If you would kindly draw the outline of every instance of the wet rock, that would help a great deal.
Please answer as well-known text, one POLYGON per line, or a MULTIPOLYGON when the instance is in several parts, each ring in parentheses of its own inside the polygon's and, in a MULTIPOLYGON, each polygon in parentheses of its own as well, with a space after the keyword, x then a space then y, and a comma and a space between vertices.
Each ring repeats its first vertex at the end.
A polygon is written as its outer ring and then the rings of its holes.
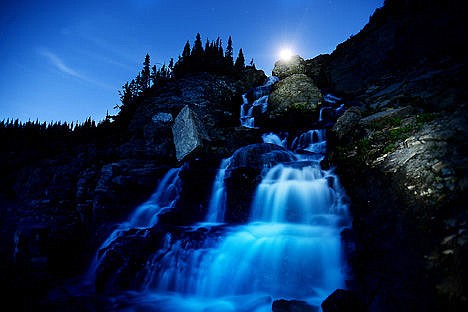
POLYGON ((93 201, 93 218, 98 221, 117 219, 128 216, 130 210, 143 201, 147 199, 147 197, 154 189, 159 179, 167 169, 167 166, 157 164, 150 162, 138 160, 121 160, 121 161, 103 165, 92 196, 88 199, 93 201))
POLYGON ((277 76, 278 78, 283 79, 292 75, 297 74, 306 74, 306 64, 303 58, 298 55, 294 55, 290 59, 286 60, 278 60, 275 64, 272 73, 273 76, 277 76))
POLYGON ((294 154, 282 147, 274 144, 264 143, 254 144, 248 145, 239 149, 233 154, 228 170, 235 170, 241 168, 251 168, 261 170, 267 167, 271 167, 280 162, 286 162, 295 160, 294 154))
POLYGON ((181 161, 193 154, 202 149, 204 140, 209 140, 206 130, 198 116, 187 106, 185 106, 176 117, 172 130, 173 134, 177 160, 181 161))
POLYGON ((278 300, 275 300, 272 305, 272 311, 275 312, 315 312, 319 311, 319 308, 308 304, 307 302, 298 300, 287 300, 282 299, 278 300))
POLYGON ((231 157, 229 166, 226 171, 225 181, 227 198, 227 207, 225 217, 226 221, 235 223, 246 222, 249 216, 251 203, 253 198, 256 187, 260 183, 262 171, 275 165, 280 162, 287 162, 296 160, 295 156, 289 151, 275 144, 260 143, 248 145, 237 150, 231 157))

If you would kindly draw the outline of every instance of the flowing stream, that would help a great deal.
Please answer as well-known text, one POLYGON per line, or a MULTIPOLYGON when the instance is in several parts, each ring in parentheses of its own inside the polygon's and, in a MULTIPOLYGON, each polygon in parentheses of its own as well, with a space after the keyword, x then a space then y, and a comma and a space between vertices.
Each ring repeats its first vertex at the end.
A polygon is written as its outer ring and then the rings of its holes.
MULTIPOLYGON (((271 311, 272 301, 279 299, 291 299, 302 300, 319 308, 322 301, 336 289, 345 287, 346 268, 340 234, 343 229, 350 226, 346 196, 333 170, 323 170, 320 165, 326 151, 326 130, 314 129, 300 134, 288 144, 287 136, 281 137, 273 133, 263 134, 264 143, 277 145, 288 155, 287 160, 272 164, 265 160, 261 177, 251 202, 247 223, 231 224, 224 219, 227 207, 225 181, 227 172, 232 164, 232 157, 224 159, 221 163, 214 181, 205 222, 181 228, 188 235, 204 228, 219 234, 205 236, 202 240, 177 239, 167 232, 163 248, 155 252, 148 262, 144 279, 143 290, 134 295, 133 301, 119 310, 128 311, 271 311)), ((132 218, 113 233, 104 245, 108 244, 127 227, 154 226, 163 206, 170 210, 178 196, 178 169, 172 169, 161 183, 161 188, 172 188, 175 192, 163 199, 159 188, 151 203, 139 207, 132 218), (150 211, 146 206, 153 206, 150 211)), ((276 80, 271 78, 266 85, 254 91, 256 100, 252 103, 244 102, 242 109, 241 124, 247 127, 255 127, 251 111, 257 101, 267 96, 270 87, 276 80)))

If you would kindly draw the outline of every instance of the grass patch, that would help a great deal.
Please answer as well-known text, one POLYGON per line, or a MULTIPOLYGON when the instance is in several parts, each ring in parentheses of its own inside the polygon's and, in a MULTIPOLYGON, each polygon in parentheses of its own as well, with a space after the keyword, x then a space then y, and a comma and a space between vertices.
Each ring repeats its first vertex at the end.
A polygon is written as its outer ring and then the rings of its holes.
POLYGON ((435 113, 425 112, 424 113, 418 114, 416 117, 416 121, 417 125, 419 128, 423 126, 426 123, 433 121, 437 116, 435 113))
POLYGON ((397 145, 394 143, 390 143, 389 145, 385 146, 384 150, 383 148, 383 153, 386 154, 387 154, 396 150, 397 145))
POLYGON ((416 127, 414 125, 408 124, 403 127, 393 128, 389 130, 386 134, 387 140, 388 140, 393 143, 403 140, 409 137, 409 136, 413 131, 416 127))

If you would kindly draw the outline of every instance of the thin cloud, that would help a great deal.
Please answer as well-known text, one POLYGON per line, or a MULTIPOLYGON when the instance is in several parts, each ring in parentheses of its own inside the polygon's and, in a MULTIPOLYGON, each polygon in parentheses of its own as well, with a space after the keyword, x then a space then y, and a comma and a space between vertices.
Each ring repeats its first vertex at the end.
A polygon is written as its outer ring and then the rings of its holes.
POLYGON ((82 51, 76 51, 85 57, 93 59, 100 62, 106 63, 110 65, 116 66, 120 68, 124 69, 128 71, 133 71, 136 69, 132 67, 116 60, 111 58, 100 55, 99 54, 84 50, 80 50, 82 51))
POLYGON ((38 51, 39 54, 44 57, 58 70, 63 73, 83 81, 94 85, 103 88, 114 89, 110 86, 90 78, 86 76, 81 74, 72 68, 65 64, 63 60, 57 55, 45 48, 40 48, 38 51))

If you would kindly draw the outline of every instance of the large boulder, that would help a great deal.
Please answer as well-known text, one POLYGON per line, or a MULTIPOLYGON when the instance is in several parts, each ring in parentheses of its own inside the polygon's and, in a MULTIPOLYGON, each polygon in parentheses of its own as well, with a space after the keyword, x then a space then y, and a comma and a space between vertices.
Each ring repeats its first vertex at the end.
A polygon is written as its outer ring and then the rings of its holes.
POLYGON ((338 118, 332 129, 333 134, 340 143, 345 139, 350 137, 352 134, 358 127, 362 115, 361 110, 357 107, 352 106, 342 114, 343 115, 338 118))
POLYGON ((312 114, 317 112, 318 107, 322 100, 322 95, 320 90, 314 83, 312 79, 304 74, 294 74, 277 83, 274 87, 269 97, 268 118, 273 120, 282 119, 289 115, 295 115, 302 116, 305 114, 312 114))
POLYGON ((185 159, 190 155, 195 153, 203 147, 203 140, 210 140, 202 123, 196 114, 186 105, 177 116, 172 128, 174 143, 176 151, 176 157, 179 162, 185 159))
POLYGON ((292 75, 297 74, 306 74, 306 64, 305 60, 298 55, 294 55, 290 59, 286 60, 278 60, 275 64, 272 73, 273 76, 277 76, 278 78, 283 79, 292 75))

